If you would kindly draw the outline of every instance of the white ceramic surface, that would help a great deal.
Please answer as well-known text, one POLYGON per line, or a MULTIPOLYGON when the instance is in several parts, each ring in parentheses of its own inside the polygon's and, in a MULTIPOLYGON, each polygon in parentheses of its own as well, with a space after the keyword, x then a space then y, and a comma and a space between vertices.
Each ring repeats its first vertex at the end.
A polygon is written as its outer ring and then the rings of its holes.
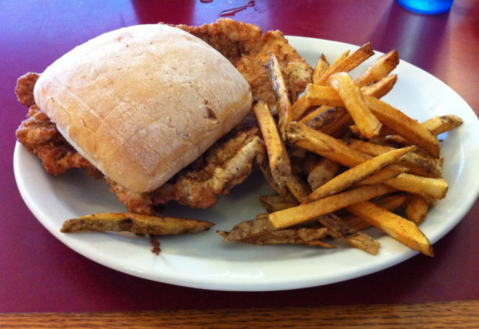
MULTIPOLYGON (((125 211, 124 207, 109 190, 108 185, 102 180, 97 181, 87 176, 85 172, 73 170, 65 175, 57 177, 47 174, 37 157, 17 143, 14 156, 14 168, 18 187, 27 205, 42 224, 56 237, 69 247, 88 258, 113 269, 136 276, 165 283, 206 289, 240 291, 257 291, 282 290, 323 285, 350 279, 379 271, 406 260, 418 254, 374 229, 366 230, 369 234, 378 239, 381 244, 379 255, 374 256, 352 248, 337 240, 332 242, 339 248, 330 250, 299 246, 255 246, 237 243, 224 243, 215 230, 229 230, 238 222, 254 218, 257 213, 263 212, 257 197, 272 192, 260 175, 253 175, 243 184, 236 187, 213 208, 207 211, 186 208, 172 204, 167 207, 167 214, 212 221, 216 224, 211 230, 195 235, 160 238, 162 250, 159 256, 152 254, 149 239, 109 233, 62 234, 59 230, 65 219, 93 213, 117 211, 125 211)), ((391 93, 383 99, 419 121, 423 121, 437 115, 455 114, 464 119, 464 125, 449 133, 440 136, 444 141, 444 176, 450 186, 447 197, 432 208, 421 228, 433 244, 456 225, 474 204, 479 191, 479 179, 476 168, 479 158, 479 126, 477 117, 465 101, 446 85, 431 75, 414 66, 402 61, 394 73, 399 74, 399 81, 391 93)), ((290 42, 313 66, 321 52, 331 61, 348 49, 355 50, 357 46, 323 40, 298 37, 289 37, 290 42)), ((355 70, 361 73, 380 53, 355 70)))

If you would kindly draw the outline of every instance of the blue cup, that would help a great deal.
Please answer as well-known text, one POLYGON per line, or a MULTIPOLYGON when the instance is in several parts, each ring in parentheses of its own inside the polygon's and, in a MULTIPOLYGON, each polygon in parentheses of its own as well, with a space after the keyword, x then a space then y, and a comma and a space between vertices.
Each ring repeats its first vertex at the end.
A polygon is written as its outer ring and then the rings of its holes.
POLYGON ((440 14, 446 12, 450 9, 452 5, 454 0, 397 0, 398 3, 403 7, 409 10, 417 13, 426 14, 440 14))

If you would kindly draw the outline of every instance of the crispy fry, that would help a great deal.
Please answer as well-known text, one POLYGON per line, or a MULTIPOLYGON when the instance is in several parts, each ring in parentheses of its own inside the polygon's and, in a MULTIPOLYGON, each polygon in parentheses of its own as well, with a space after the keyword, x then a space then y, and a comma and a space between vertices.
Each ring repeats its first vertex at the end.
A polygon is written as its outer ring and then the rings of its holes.
POLYGON ((270 221, 267 217, 261 217, 256 219, 242 222, 234 226, 232 230, 227 234, 224 240, 225 242, 230 241, 239 241, 257 236, 271 232, 277 229, 270 221))
MULTIPOLYGON (((344 107, 340 107, 332 108, 326 106, 325 108, 330 108, 324 112, 319 114, 310 120, 305 123, 308 127, 321 131, 325 129, 336 121, 341 119, 342 117, 349 116, 348 122, 352 120, 349 115, 347 111, 344 107)), ((320 112, 314 111, 315 115, 320 112)), ((302 119, 300 122, 302 123, 302 119)))
MULTIPOLYGON (((416 175, 437 178, 442 177, 442 167, 441 160, 433 157, 426 153, 422 154, 415 152, 410 152, 399 159, 398 163, 409 168, 409 172, 416 175)), ((395 149, 393 147, 376 144, 354 139, 347 140, 347 144, 358 150, 373 156, 376 156, 385 152, 389 152, 395 149)))
POLYGON ((418 225, 422 223, 426 218, 429 209, 429 205, 426 199, 419 195, 414 195, 411 199, 406 208, 406 218, 411 221, 418 225))
POLYGON ((361 87, 361 92, 362 94, 371 96, 380 99, 391 91, 397 81, 397 75, 392 75, 385 77, 370 85, 368 85, 361 87))
POLYGON ((317 65, 315 67, 312 78, 313 83, 317 84, 317 83, 329 68, 330 66, 324 54, 321 54, 321 55, 318 59, 317 65))
POLYGON ((372 203, 366 201, 349 206, 347 210, 389 235, 398 241, 413 249, 432 257, 434 255, 432 246, 427 238, 418 228, 415 224, 372 203))
POLYGON ((385 153, 362 163, 343 173, 337 176, 313 192, 308 197, 303 203, 307 203, 324 198, 331 195, 338 193, 346 189, 367 177, 372 175, 388 165, 396 161, 403 155, 416 149, 415 147, 408 147, 406 148, 400 149, 385 153))
POLYGON ((420 195, 427 199, 430 202, 444 198, 448 189, 448 184, 444 179, 440 178, 434 178, 422 177, 405 173, 404 173, 384 183, 400 190, 420 195))
POLYGON ((298 206, 269 214, 268 217, 271 225, 276 229, 287 227, 305 222, 312 219, 331 213, 344 208, 349 205, 368 200, 378 196, 394 192, 396 189, 383 185, 375 185, 371 186, 366 186, 357 188, 316 201, 307 204, 303 204, 298 206))
POLYGON ((308 185, 304 182, 295 174, 291 174, 288 179, 286 183, 287 186, 296 199, 300 202, 303 202, 308 196, 311 192, 311 190, 308 185))
POLYGON ((339 62, 337 61, 330 66, 330 67, 319 80, 317 83, 320 85, 327 85, 328 81, 333 74, 340 72, 349 72, 355 68, 374 54, 374 52, 371 47, 370 43, 366 43, 357 50, 347 57, 343 59, 339 62))
POLYGON ((438 140, 429 130, 405 114, 388 104, 371 96, 364 96, 363 98, 373 114, 384 124, 394 129, 397 133, 411 141, 415 144, 423 148, 436 158, 440 156, 440 148, 438 140))
POLYGON ((276 105, 278 113, 278 123, 280 134, 284 141, 284 133, 286 124, 292 121, 292 114, 291 105, 289 100, 288 91, 281 70, 279 63, 274 54, 270 51, 270 57, 267 65, 268 69, 268 73, 273 87, 273 91, 276 101, 276 105))
POLYGON ((323 216, 318 219, 324 226, 336 236, 345 239, 350 245, 354 247, 375 255, 378 253, 380 244, 376 240, 361 232, 356 232, 351 229, 341 218, 333 214, 323 216))
MULTIPOLYGON (((409 195, 404 193, 402 194, 398 194, 387 196, 381 197, 380 199, 373 202, 377 205, 389 211, 394 212, 400 210, 406 204, 409 199, 409 195)), ((368 222, 365 222, 360 218, 350 213, 341 216, 344 222, 354 231, 360 231, 370 227, 372 225, 368 222)))
POLYGON ((372 157, 350 147, 344 143, 334 138, 323 133, 310 128, 303 124, 295 122, 291 122, 287 128, 287 137, 291 143, 332 160, 348 167, 353 167, 365 161, 369 160, 372 157))
MULTIPOLYGON (((330 79, 330 83, 340 96, 343 101, 346 108, 361 132, 361 135, 365 136, 370 139, 377 137, 382 125, 381 123, 370 110, 367 104, 364 100, 360 89, 348 73, 343 72, 332 75, 330 79)), ((333 105, 337 107, 341 105, 333 105)))
POLYGON ((291 173, 291 166, 288 154, 279 134, 276 124, 265 103, 260 101, 253 108, 259 124, 267 150, 271 172, 275 181, 280 185, 285 185, 291 173))
POLYGON ((298 202, 294 202, 283 197, 278 195, 271 195, 267 196, 261 196, 260 199, 261 203, 265 209, 265 210, 269 212, 273 212, 293 207, 298 205, 298 202))
MULTIPOLYGON (((240 242, 252 244, 263 245, 294 244, 300 245, 302 244, 323 247, 331 249, 336 247, 326 243, 315 243, 327 236, 327 228, 322 227, 320 228, 305 228, 287 229, 270 232, 262 235, 238 241, 240 242)), ((222 231, 218 231, 218 234, 224 237, 228 236, 228 232, 222 231)))
POLYGON ((78 218, 70 219, 64 222, 61 231, 63 233, 89 232, 94 231, 104 232, 105 231, 125 231, 140 234, 162 235, 177 234, 197 233, 213 226, 214 224, 209 222, 196 220, 161 216, 154 216, 126 213, 103 213, 84 216, 78 218))
POLYGON ((354 184, 355 186, 359 186, 379 184, 386 182, 389 180, 394 178, 401 174, 409 171, 409 168, 406 167, 399 164, 392 164, 382 169, 378 172, 369 177, 366 178, 354 184))
POLYGON ((362 74, 355 80, 356 84, 360 86, 365 86, 383 78, 390 74, 397 66, 399 63, 399 54, 397 50, 393 50, 381 56, 362 74))
POLYGON ((308 182, 312 189, 315 190, 323 185, 334 177, 338 171, 340 166, 338 163, 326 158, 324 158, 319 162, 313 170, 309 173, 308 178, 308 182))
POLYGON ((436 136, 443 133, 447 132, 459 126, 463 123, 462 119, 454 115, 443 115, 445 116, 440 116, 432 118, 420 124, 429 130, 436 136))

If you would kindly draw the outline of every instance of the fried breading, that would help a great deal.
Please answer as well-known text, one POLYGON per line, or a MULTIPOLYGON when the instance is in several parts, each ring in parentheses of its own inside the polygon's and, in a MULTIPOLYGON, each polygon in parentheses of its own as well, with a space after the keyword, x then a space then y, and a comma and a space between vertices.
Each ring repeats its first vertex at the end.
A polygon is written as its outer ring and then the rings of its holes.
POLYGON ((217 20, 215 23, 194 27, 183 25, 176 26, 200 38, 224 55, 238 70, 248 82, 252 89, 254 99, 264 101, 271 109, 275 104, 271 83, 268 78, 267 65, 270 51, 275 55, 280 65, 282 73, 286 81, 290 97, 304 91, 308 83, 312 82, 313 69, 297 52, 288 42, 281 31, 269 31, 263 34, 262 29, 254 25, 226 18, 217 20))

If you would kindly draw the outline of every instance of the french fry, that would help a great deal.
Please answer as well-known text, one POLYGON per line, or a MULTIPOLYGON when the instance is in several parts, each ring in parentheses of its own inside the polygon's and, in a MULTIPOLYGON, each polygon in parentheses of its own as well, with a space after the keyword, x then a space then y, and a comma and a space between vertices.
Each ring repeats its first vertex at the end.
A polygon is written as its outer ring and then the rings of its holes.
MULTIPOLYGON (((373 202, 377 205, 389 211, 394 212, 399 210, 404 207, 409 199, 409 195, 404 193, 402 194, 398 194, 387 196, 381 197, 380 199, 373 202)), ((372 225, 368 222, 365 222, 360 218, 350 213, 341 216, 344 222, 354 231, 360 231, 370 227, 372 225)))
POLYGON ((388 165, 396 161, 405 154, 416 149, 415 147, 408 147, 406 148, 400 149, 384 153, 360 164, 335 177, 311 193, 303 203, 307 203, 324 198, 331 195, 338 193, 348 188, 367 177, 372 175, 388 165))
POLYGON ((273 228, 277 229, 303 223, 307 221, 336 211, 344 208, 352 204, 368 200, 378 196, 394 192, 397 190, 385 185, 374 185, 370 186, 360 187, 316 201, 280 211, 268 214, 269 221, 273 228))
POLYGON ((260 197, 260 201, 263 206, 267 212, 273 212, 293 207, 298 205, 298 202, 295 202, 291 200, 289 200, 279 195, 271 195, 267 196, 262 196, 260 197))
POLYGON ((321 55, 318 59, 317 65, 316 65, 313 73, 312 80, 314 84, 317 84, 320 79, 326 72, 329 68, 330 66, 324 54, 321 54, 321 55))
POLYGON ((422 177, 405 173, 404 173, 384 183, 399 190, 415 194, 419 194, 425 198, 430 202, 444 198, 447 192, 448 188, 448 184, 444 179, 440 178, 436 178, 422 177))
POLYGON ((288 154, 279 134, 276 124, 265 103, 260 101, 253 108, 255 114, 259 124, 267 150, 271 172, 274 179, 279 185, 285 185, 292 172, 291 171, 291 166, 288 154))
POLYGON ((310 128, 303 124, 295 122, 292 122, 287 126, 286 133, 288 139, 291 143, 327 158, 348 167, 353 167, 365 161, 369 160, 371 156, 356 150, 350 147, 344 143, 334 138, 323 133, 310 128))
POLYGON ((424 148, 428 153, 437 158, 440 154, 440 146, 437 137, 434 135, 426 128, 402 112, 382 101, 370 96, 364 96, 363 98, 373 114, 385 125, 393 128, 398 133, 420 147, 424 148))
MULTIPOLYGON (((346 116, 349 116, 348 122, 353 120, 349 115, 347 111, 344 107, 337 107, 335 108, 329 108, 326 112, 322 113, 307 121, 305 125, 316 130, 322 131, 332 124, 336 121, 346 116)), ((302 123, 302 120, 299 122, 302 123)), ((317 113, 319 112, 314 112, 317 113)))
POLYGON ((357 216, 366 221, 398 241, 411 248, 431 257, 434 255, 432 246, 427 238, 419 229, 415 224, 372 203, 365 201, 347 207, 347 210, 357 216))
POLYGON ((406 208, 406 218, 411 221, 415 223, 416 225, 420 225, 426 218, 429 209, 429 205, 426 199, 419 195, 414 195, 408 204, 406 208))
POLYGON ((462 119, 454 115, 443 115, 445 116, 440 116, 432 118, 420 124, 429 130, 436 136, 443 133, 447 132, 459 126, 463 123, 462 119))
POLYGON ((282 137, 284 141, 284 133, 286 124, 292 121, 292 112, 291 105, 289 100, 288 91, 281 70, 279 63, 276 58, 274 54, 270 51, 270 57, 267 66, 270 79, 277 104, 276 105, 278 113, 278 125, 281 137, 282 137))
POLYGON ((315 190, 323 185, 334 177, 338 171, 340 166, 338 163, 326 158, 324 158, 319 162, 313 170, 309 173, 308 178, 308 182, 312 189, 315 190))
MULTIPOLYGON (((331 85, 337 92, 343 101, 346 108, 363 136, 372 139, 378 136, 381 128, 382 124, 370 110, 367 103, 364 100, 361 91, 349 74, 343 72, 332 75, 329 81, 331 85)), ((337 107, 341 105, 333 105, 337 107)))
POLYGON ((407 173, 410 169, 405 166, 398 164, 392 164, 382 169, 378 172, 354 184, 354 186, 359 186, 379 184, 384 183, 394 178, 403 173, 407 173))
POLYGON ((379 99, 386 95, 387 94, 392 90, 394 86, 397 81, 397 75, 391 75, 386 77, 385 77, 370 85, 368 85, 361 87, 361 93, 365 95, 371 96, 379 99))
POLYGON ((238 224, 234 226, 232 230, 225 236, 224 242, 233 241, 239 241, 275 231, 277 228, 269 221, 268 217, 260 217, 253 220, 245 221, 238 224))
POLYGON ((122 231, 140 234, 163 235, 169 235, 197 233, 207 229, 214 225, 213 223, 204 221, 161 216, 153 216, 128 213, 104 213, 98 214, 88 215, 68 220, 64 222, 60 232, 65 233, 88 232, 96 231, 100 232, 111 231, 122 231))
MULTIPOLYGON (((262 235, 242 240, 239 240, 239 242, 262 245, 294 244, 302 245, 303 244, 314 246, 318 246, 332 249, 336 247, 326 243, 316 243, 310 244, 310 242, 317 241, 326 237, 327 235, 327 228, 322 227, 320 228, 303 228, 287 229, 270 232, 262 235)), ((216 232, 221 236, 225 237, 230 233, 223 231, 216 232)))
MULTIPOLYGON (((442 166, 440 158, 435 158, 424 152, 420 154, 416 152, 410 152, 399 159, 398 163, 409 168, 410 173, 421 176, 437 178, 442 177, 442 166)), ((376 144, 354 139, 347 140, 348 145, 358 150, 373 156, 376 156, 385 152, 389 152, 395 149, 393 147, 376 144)))
POLYGON ((295 174, 291 174, 288 178, 286 184, 290 191, 293 195, 299 202, 303 202, 308 196, 311 192, 311 190, 308 185, 304 182, 295 174))
POLYGON ((374 255, 378 253, 380 244, 376 240, 361 232, 356 232, 351 229, 341 218, 333 214, 328 215, 324 216, 318 218, 319 222, 323 225, 336 236, 342 238, 348 242, 352 246, 361 250, 365 251, 374 255))
POLYGON ((362 74, 358 77, 355 81, 358 86, 365 86, 383 78, 390 74, 397 66, 399 63, 399 54, 397 50, 393 50, 381 56, 362 74))
POLYGON ((327 85, 330 78, 333 74, 340 72, 348 72, 352 70, 358 66, 374 54, 374 52, 371 47, 370 43, 366 43, 357 50, 347 57, 338 62, 333 63, 327 71, 326 71, 316 84, 321 85, 327 85))

